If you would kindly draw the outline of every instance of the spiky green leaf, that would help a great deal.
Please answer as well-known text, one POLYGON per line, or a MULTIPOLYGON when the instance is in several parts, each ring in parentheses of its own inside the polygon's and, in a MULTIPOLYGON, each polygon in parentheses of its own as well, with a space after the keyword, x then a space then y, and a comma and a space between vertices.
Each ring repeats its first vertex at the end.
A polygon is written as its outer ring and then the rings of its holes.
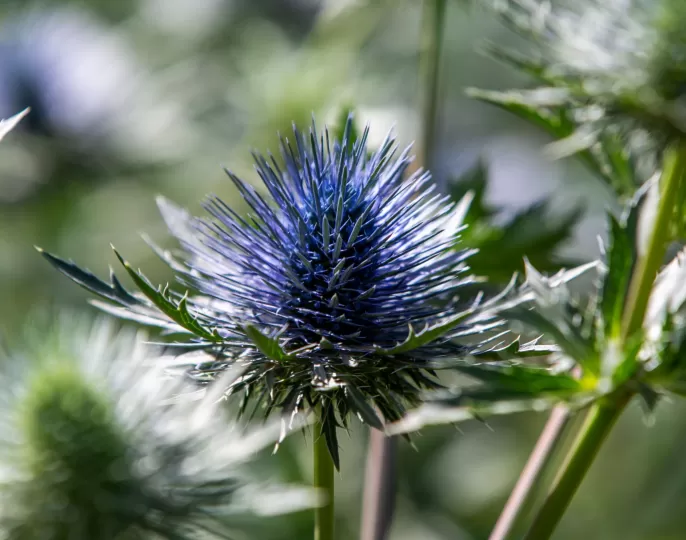
POLYGON ((273 360, 279 362, 289 361, 295 358, 295 355, 287 353, 281 346, 278 338, 265 335, 254 325, 248 324, 242 327, 248 337, 253 343, 264 355, 273 360))
POLYGON ((178 301, 166 294, 164 290, 160 288, 156 289, 140 270, 136 270, 114 249, 115 254, 127 272, 141 292, 161 311, 181 327, 186 329, 195 335, 210 342, 219 343, 223 340, 216 331, 211 331, 203 326, 188 310, 187 299, 185 295, 178 301))
POLYGON ((379 430, 383 429, 383 423, 371 405, 366 400, 360 391, 354 385, 349 385, 345 387, 345 394, 351 409, 357 413, 358 413, 363 422, 379 430))
POLYGON ((114 274, 115 273, 111 273, 111 283, 107 283, 98 278, 87 269, 83 269, 78 266, 72 261, 67 261, 45 251, 42 248, 36 247, 37 251, 53 266, 62 273, 87 290, 101 297, 111 301, 125 306, 138 304, 141 302, 135 296, 127 291, 120 283, 114 274))
POLYGON ((409 325, 408 336, 402 343, 390 348, 375 347, 375 353, 381 355, 391 355, 402 354, 411 351, 435 340, 439 338, 462 323, 476 312, 473 310, 468 310, 449 318, 443 322, 432 326, 428 326, 424 329, 417 333, 412 325, 409 325))

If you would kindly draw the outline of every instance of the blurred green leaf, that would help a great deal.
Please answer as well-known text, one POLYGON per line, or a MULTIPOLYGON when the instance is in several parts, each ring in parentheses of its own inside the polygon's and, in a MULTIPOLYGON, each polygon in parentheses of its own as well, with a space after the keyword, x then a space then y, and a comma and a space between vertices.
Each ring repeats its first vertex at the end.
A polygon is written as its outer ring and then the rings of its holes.
POLYGON ((582 386, 578 380, 565 373, 555 373, 542 367, 519 364, 480 364, 468 365, 456 365, 457 370, 485 384, 494 391, 503 391, 516 394, 526 395, 530 397, 541 397, 547 394, 560 394, 573 393, 582 390, 582 386))
POLYGON ((264 355, 273 360, 279 362, 283 362, 295 359, 297 357, 295 353, 287 353, 281 346, 278 338, 265 335, 257 328, 253 325, 247 323, 243 328, 247 336, 264 355))
POLYGON ((574 119, 574 113, 560 104, 561 90, 553 87, 533 90, 500 92, 475 89, 468 89, 467 94, 474 98, 501 108, 544 130, 559 141, 569 141, 569 146, 564 155, 576 154, 590 171, 598 176, 620 196, 629 198, 640 183, 635 163, 619 137, 610 130, 596 133, 587 132, 583 142, 575 140, 583 133, 583 126, 574 119))
POLYGON ((607 268, 600 295, 600 307, 603 319, 605 335, 618 338, 620 334, 622 318, 627 295, 636 256, 634 243, 626 230, 613 215, 607 215, 610 227, 608 247, 606 253, 606 260, 607 268))
POLYGON ((557 255, 559 248, 572 237, 574 227, 578 222, 582 213, 580 209, 574 209, 558 215, 552 214, 549 210, 549 201, 543 201, 530 206, 501 225, 493 224, 493 218, 498 215, 498 210, 488 205, 485 200, 487 185, 487 168, 480 162, 466 175, 453 183, 450 189, 451 197, 456 201, 462 200, 465 194, 471 192, 473 197, 464 221, 467 227, 461 234, 455 246, 459 249, 470 248, 479 250, 469 258, 469 266, 475 274, 488 278, 490 282, 502 283, 507 282, 514 273, 523 271, 523 262, 525 257, 536 267, 545 272, 553 272, 563 267, 578 266, 578 261, 564 259, 557 255))

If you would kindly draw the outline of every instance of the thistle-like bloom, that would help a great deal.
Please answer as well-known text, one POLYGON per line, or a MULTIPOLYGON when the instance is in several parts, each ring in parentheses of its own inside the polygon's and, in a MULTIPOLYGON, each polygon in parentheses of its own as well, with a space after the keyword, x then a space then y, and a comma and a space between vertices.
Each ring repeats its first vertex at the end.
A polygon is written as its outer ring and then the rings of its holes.
MULTIPOLYGON (((150 538, 228 538, 229 514, 261 508, 253 505, 260 493, 246 483, 240 470, 251 455, 273 441, 279 433, 269 428, 248 436, 232 429, 219 401, 209 393, 197 400, 197 387, 184 383, 181 377, 166 377, 162 361, 133 332, 117 334, 105 323, 93 325, 64 323, 53 335, 33 335, 36 343, 22 354, 11 354, 3 360, 0 376, 4 390, 0 400, 0 539, 65 539, 102 540, 150 538)), ((285 495, 291 502, 307 502, 299 492, 285 495)))
MULTIPOLYGON (((645 159, 646 153, 659 154, 670 141, 686 137, 686 3, 679 0, 577 0, 553 4, 546 0, 491 0, 502 17, 516 32, 532 41, 536 52, 528 59, 503 50, 494 50, 495 55, 538 79, 544 85, 534 90, 497 93, 475 91, 476 96, 524 115, 530 115, 532 109, 542 113, 536 122, 549 128, 557 138, 571 135, 554 148, 562 154, 588 150, 589 158, 598 161, 602 172, 613 183, 620 183, 628 171, 614 170, 612 153, 622 151, 608 139, 616 135, 622 145, 645 162, 638 180, 643 180, 654 171, 655 159, 645 159)), ((633 188, 628 181, 625 189, 632 194, 633 188)))
POLYGON ((332 454, 337 463, 336 426, 345 425, 350 411, 378 429, 382 423, 376 411, 387 420, 396 420, 420 401, 420 391, 438 386, 431 369, 442 359, 461 357, 467 349, 455 342, 458 337, 487 329, 486 323, 474 328, 472 323, 490 318, 472 307, 457 314, 454 299, 460 286, 472 279, 463 277, 467 252, 453 249, 464 211, 434 191, 428 172, 406 175, 411 160, 406 150, 395 158, 395 142, 389 137, 375 154, 367 156, 367 130, 355 141, 350 120, 342 141, 330 143, 328 133, 320 139, 313 128, 308 143, 296 129, 294 144, 282 140, 283 167, 272 157, 255 156, 258 173, 270 196, 266 197, 229 172, 230 177, 253 212, 242 218, 218 198, 210 198, 205 207, 214 219, 193 218, 164 200, 159 206, 170 229, 186 250, 182 261, 160 251, 186 286, 199 290, 202 295, 188 298, 156 290, 139 274, 123 263, 146 297, 129 295, 114 278, 112 286, 64 261, 48 255, 52 263, 83 285, 121 306, 107 308, 117 315, 191 334, 196 345, 216 353, 215 363, 194 366, 196 373, 214 373, 235 361, 246 367, 245 375, 232 386, 229 392, 245 391, 245 403, 282 408, 287 413, 316 407, 332 454))

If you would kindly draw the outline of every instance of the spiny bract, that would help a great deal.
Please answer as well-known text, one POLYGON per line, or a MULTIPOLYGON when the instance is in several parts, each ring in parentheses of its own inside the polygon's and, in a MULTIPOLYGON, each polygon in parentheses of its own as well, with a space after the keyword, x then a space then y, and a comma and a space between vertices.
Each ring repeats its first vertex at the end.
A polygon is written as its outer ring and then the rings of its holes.
POLYGON ((357 413, 364 421, 380 429, 382 423, 375 409, 387 420, 398 420, 408 407, 418 403, 421 390, 438 386, 431 372, 432 362, 464 355, 466 349, 453 339, 486 329, 491 322, 473 328, 476 321, 490 320, 488 316, 469 308, 459 313, 455 309, 456 290, 472 278, 462 278, 468 252, 453 249, 464 209, 448 203, 446 197, 435 193, 428 172, 406 175, 411 160, 407 150, 396 157, 396 143, 388 136, 377 152, 367 155, 367 129, 355 140, 352 119, 348 120, 342 140, 331 144, 328 132, 320 138, 313 127, 308 142, 296 128, 294 145, 282 139, 283 168, 275 158, 256 155, 256 169, 269 194, 269 199, 228 171, 230 177, 253 212, 242 218, 215 196, 204 205, 214 220, 194 218, 162 199, 159 206, 170 229, 186 250, 181 261, 158 249, 183 282, 203 294, 189 298, 154 290, 141 274, 124 265, 148 299, 126 293, 114 277, 111 286, 55 256, 47 255, 51 262, 82 285, 122 306, 106 308, 115 314, 193 334, 197 346, 216 352, 215 363, 194 366, 197 375, 216 372, 234 361, 246 366, 244 376, 233 385, 229 392, 245 391, 245 404, 266 405, 267 412, 278 406, 288 414, 306 407, 317 408, 332 455, 337 463, 336 427, 346 424, 349 411, 357 413))
MULTIPOLYGON (((230 514, 262 509, 254 504, 263 493, 261 487, 247 485, 241 469, 251 456, 277 438, 279 432, 269 427, 249 436, 232 427, 217 396, 207 392, 204 399, 197 399, 196 389, 179 377, 166 376, 164 362, 132 332, 116 333, 109 323, 92 324, 63 320, 53 333, 36 333, 24 353, 9 353, 0 370, 4 390, 0 398, 0 538, 10 540, 37 539, 104 540, 150 538, 230 538, 230 514)), ((301 490, 281 494, 293 507, 312 504, 312 496, 301 490)))

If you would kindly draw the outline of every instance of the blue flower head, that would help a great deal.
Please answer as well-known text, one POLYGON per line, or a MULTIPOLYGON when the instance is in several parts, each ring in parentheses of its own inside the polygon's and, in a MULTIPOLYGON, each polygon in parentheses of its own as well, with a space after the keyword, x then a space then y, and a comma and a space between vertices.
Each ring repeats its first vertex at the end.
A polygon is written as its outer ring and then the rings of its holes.
POLYGON ((64 273, 119 306, 108 306, 111 313, 190 335, 193 345, 215 352, 216 362, 192 366, 194 375, 211 378, 229 364, 238 363, 246 367, 243 377, 231 386, 229 393, 244 392, 244 406, 280 408, 289 414, 307 407, 317 410, 333 457, 337 461, 336 427, 346 424, 350 411, 378 429, 382 424, 379 414, 387 420, 398 420, 409 406, 418 404, 422 390, 439 386, 431 371, 438 360, 465 356, 466 349, 455 338, 477 331, 472 323, 479 318, 472 307, 458 314, 455 309, 456 290, 472 279, 465 277, 467 252, 453 250, 461 212, 442 195, 436 194, 427 171, 407 175, 411 159, 407 150, 398 155, 395 141, 389 136, 371 156, 367 151, 368 128, 356 139, 350 118, 341 141, 331 141, 327 131, 321 138, 313 126, 308 138, 295 128, 293 141, 281 140, 282 164, 272 156, 255 156, 257 172, 268 192, 268 197, 227 171, 252 211, 244 217, 213 196, 204 204, 212 219, 194 218, 163 199, 159 205, 166 222, 185 250, 180 259, 158 249, 184 285, 201 293, 191 297, 153 288, 142 275, 124 263, 143 294, 133 295, 125 291, 115 277, 110 285, 69 263, 47 255, 64 273))

